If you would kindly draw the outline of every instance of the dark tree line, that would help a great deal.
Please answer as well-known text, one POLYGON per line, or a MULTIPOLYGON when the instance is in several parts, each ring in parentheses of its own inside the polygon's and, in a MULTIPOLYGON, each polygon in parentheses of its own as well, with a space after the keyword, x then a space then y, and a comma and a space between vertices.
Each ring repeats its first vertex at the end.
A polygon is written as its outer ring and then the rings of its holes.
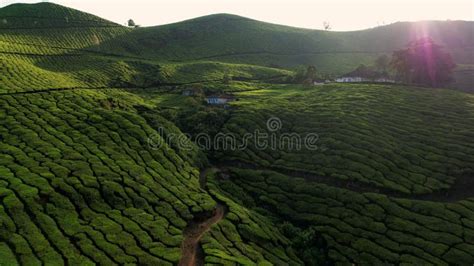
MULTIPOLYGON (((394 51, 391 58, 385 54, 378 57, 375 61, 373 66, 359 65, 356 69, 351 72, 346 74, 346 76, 352 76, 361 77, 369 79, 384 78, 394 78, 398 81, 408 84, 422 85, 426 86, 437 87, 446 85, 453 81, 452 75, 453 71, 456 66, 450 54, 443 49, 440 45, 435 44, 431 38, 427 37, 409 43, 405 49, 394 51)), ((311 65, 305 67, 299 67, 290 82, 308 85, 312 85, 315 80, 322 79, 321 75, 317 70, 315 66, 311 65)))
POLYGON ((456 66, 450 54, 446 52, 430 38, 422 38, 410 43, 406 49, 399 50, 394 52, 390 64, 396 73, 398 79, 406 83, 413 84, 417 84, 435 87, 445 85, 453 80, 452 75, 453 70, 456 66))

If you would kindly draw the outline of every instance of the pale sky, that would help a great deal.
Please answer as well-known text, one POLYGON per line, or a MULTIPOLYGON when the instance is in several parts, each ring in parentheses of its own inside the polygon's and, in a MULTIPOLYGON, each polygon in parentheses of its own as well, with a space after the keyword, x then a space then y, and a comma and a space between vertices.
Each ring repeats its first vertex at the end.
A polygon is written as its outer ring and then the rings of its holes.
MULTIPOLYGON (((53 0, 49 1, 91 13, 115 22, 123 24, 131 17, 136 23, 145 26, 161 25, 210 14, 221 13, 230 13, 268 22, 306 28, 321 29, 324 21, 330 22, 333 30, 338 31, 358 30, 399 21, 438 20, 474 20, 474 0, 361 0, 357 1, 345 0, 127 0, 53 0)), ((0 0, 0 7, 15 3, 23 2, 32 3, 40 1, 0 0)))

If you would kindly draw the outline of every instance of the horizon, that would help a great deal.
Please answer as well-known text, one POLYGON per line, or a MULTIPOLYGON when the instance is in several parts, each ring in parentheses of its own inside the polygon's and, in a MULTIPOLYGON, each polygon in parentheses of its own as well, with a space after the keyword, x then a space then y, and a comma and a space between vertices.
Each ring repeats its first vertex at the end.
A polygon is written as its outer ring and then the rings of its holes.
POLYGON ((344 0, 338 0, 330 2, 325 0, 319 1, 299 0, 291 2, 287 0, 278 0, 274 2, 267 0, 262 0, 256 3, 249 0, 228 1, 206 0, 198 2, 190 2, 190 0, 162 0, 158 2, 152 2, 148 0, 140 0, 132 4, 122 0, 113 2, 109 0, 95 1, 86 0, 28 1, 2 0, 0 4, 0 8, 13 4, 22 3, 28 4, 44 2, 54 3, 95 15, 122 25, 129 19, 133 19, 137 24, 143 27, 165 25, 204 16, 219 14, 230 14, 270 23, 302 28, 322 30, 324 22, 329 22, 332 31, 356 31, 390 24, 399 22, 438 21, 454 21, 458 20, 473 21, 473 4, 470 0, 442 1, 433 1, 419 0, 415 2, 386 0, 376 2, 369 0, 355 3, 344 0), (272 13, 265 10, 265 5, 272 5, 272 13), (159 8, 160 16, 156 17, 153 8, 159 8), (357 17, 356 21, 347 18, 355 13, 357 17), (107 6, 114 4, 114 10, 107 6), (182 9, 182 5, 186 5, 186 9, 182 9), (418 11, 424 8, 423 12, 418 11), (314 14, 318 18, 313 18, 314 14))

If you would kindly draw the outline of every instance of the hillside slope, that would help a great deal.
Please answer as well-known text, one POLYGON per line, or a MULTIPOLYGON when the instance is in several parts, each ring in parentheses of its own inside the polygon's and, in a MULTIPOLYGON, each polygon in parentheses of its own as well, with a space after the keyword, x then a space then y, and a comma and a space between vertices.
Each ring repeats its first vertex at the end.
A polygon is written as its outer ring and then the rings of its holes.
POLYGON ((298 142, 292 139, 290 143, 276 141, 277 149, 270 145, 262 149, 256 139, 248 140, 247 149, 223 150, 217 157, 226 160, 236 160, 281 170, 285 172, 304 172, 310 180, 314 176, 327 177, 331 180, 351 180, 362 189, 367 185, 375 187, 374 191, 385 191, 391 195, 416 194, 428 194, 439 191, 447 192, 464 176, 468 178, 474 171, 474 146, 469 140, 474 138, 474 97, 469 94, 441 89, 425 89, 412 87, 377 85, 332 84, 311 88, 288 86, 278 86, 253 92, 243 92, 235 95, 240 99, 233 105, 238 109, 222 128, 223 133, 238 135, 237 140, 243 140, 245 135, 254 132, 272 133, 268 127, 267 121, 277 116, 280 127, 278 132, 273 132, 277 140, 289 134, 296 134, 301 138, 310 133, 317 134, 317 146, 315 150, 295 146, 298 142))
MULTIPOLYGON (((144 104, 139 98, 130 93, 108 90, 99 92, 79 90, 59 92, 0 96, 1 137, 0 172, 0 265, 85 264, 122 265, 127 263, 145 265, 174 265, 180 260, 183 232, 189 221, 213 209, 216 203, 212 196, 199 187, 199 172, 195 158, 205 158, 195 149, 183 151, 175 148, 175 144, 166 142, 159 146, 150 145, 150 140, 159 141, 161 137, 133 106, 144 104)), ((287 240, 277 231, 269 229, 274 227, 269 220, 255 217, 243 207, 234 204, 229 211, 235 219, 225 221, 226 225, 217 236, 209 236, 208 241, 223 243, 212 247, 212 256, 220 261, 248 261, 277 264, 294 264, 299 262, 286 247, 287 240), (226 244, 219 240, 227 238, 235 240, 226 244)), ((154 117, 168 133, 180 133, 171 123, 155 115, 154 117)))
POLYGON ((204 81, 221 80, 226 73, 236 78, 247 79, 265 79, 290 75, 289 71, 265 67, 242 64, 226 64, 206 61, 194 62, 168 63, 150 59, 144 56, 121 53, 122 46, 110 40, 123 38, 131 29, 76 10, 49 3, 31 4, 16 4, 0 9, 0 20, 5 21, 0 28, 0 93, 5 93, 69 88, 142 87, 159 86, 163 84, 177 84, 204 81))
POLYGON ((474 89, 469 84, 473 74, 474 56, 474 22, 462 21, 449 21, 401 22, 365 30, 349 32, 338 32, 304 29, 267 23, 233 15, 223 14, 212 15, 161 26, 130 29, 82 12, 57 5, 45 3, 30 5, 12 5, 0 9, 0 18, 3 22, 0 26, 0 50, 9 53, 31 53, 52 54, 89 53, 163 62, 215 61, 285 68, 291 68, 301 65, 316 65, 320 73, 335 76, 351 71, 360 64, 372 65, 376 57, 382 54, 391 54, 394 50, 403 48, 412 40, 425 36, 430 36, 452 54, 456 63, 460 65, 455 74, 458 81, 454 86, 469 90, 474 89))
POLYGON ((298 55, 322 53, 378 53, 391 52, 402 47, 415 38, 426 35, 431 36, 438 43, 452 50, 474 47, 474 33, 472 33, 474 22, 458 21, 428 21, 411 23, 407 22, 401 22, 370 29, 350 32, 337 32, 305 29, 267 23, 239 16, 226 14, 216 14, 161 26, 140 28, 133 31, 122 40, 132 45, 130 52, 138 54, 147 54, 170 58, 185 59, 192 59, 212 57, 228 57, 249 54, 290 55, 294 56, 298 55))
POLYGON ((391 54, 394 50, 403 48, 411 41, 424 36, 430 36, 438 43, 452 53, 456 62, 460 64, 474 64, 474 22, 458 21, 429 21, 412 23, 402 22, 365 30, 349 32, 333 32, 295 28, 267 23, 233 15, 219 14, 194 19, 168 25, 136 29, 122 38, 115 40, 115 47, 121 47, 121 52, 170 60, 192 60, 209 59, 230 62, 235 62, 274 66, 291 67, 302 64, 314 64, 324 73, 340 74, 351 70, 361 63, 372 64, 375 57, 381 54, 391 54))
POLYGON ((202 124, 222 123, 219 141, 208 154, 217 171, 210 183, 234 201, 267 217, 272 217, 299 252, 300 259, 311 265, 316 265, 313 260, 304 260, 305 247, 315 247, 317 242, 309 236, 317 232, 326 241, 329 258, 342 264, 380 265, 385 264, 449 265, 458 263, 462 265, 468 264, 474 259, 471 252, 474 248, 474 146, 470 140, 474 138, 474 98, 472 94, 448 90, 404 86, 363 84, 330 84, 311 87, 292 85, 268 85, 264 88, 234 93, 238 101, 232 102, 227 115, 218 108, 192 105, 191 97, 174 94, 147 94, 161 104, 158 112, 174 121, 188 133, 194 132, 192 126, 198 129, 197 134, 202 134, 202 124), (311 146, 306 141, 306 137, 318 136, 311 146), (299 230, 303 230, 304 242, 300 238, 299 230), (184 115, 172 115, 177 112, 184 115))
POLYGON ((13 4, 0 9, 0 18, 2 18, 2 23, 0 23, 0 29, 11 28, 21 29, 28 28, 37 28, 52 27, 56 28, 63 27, 99 26, 119 26, 118 24, 87 13, 63 6, 51 3, 38 3, 36 4, 13 4))
POLYGON ((325 32, 274 25, 231 15, 215 15, 157 27, 130 29, 79 11, 48 3, 13 5, 0 9, 0 170, 0 265, 175 265, 187 258, 200 263, 224 265, 265 265, 380 264, 472 264, 474 245, 474 95, 451 90, 375 84, 332 84, 317 86, 264 83, 270 79, 294 75, 287 68, 302 64, 315 64, 319 71, 335 75, 361 63, 370 64, 375 56, 401 47, 413 37, 429 32, 452 52, 465 74, 472 70, 472 22, 400 23, 359 32, 325 32), (247 136, 260 133, 301 138, 313 133, 317 135, 317 149, 294 149, 289 146, 261 146, 247 136), (193 144, 189 138, 201 133, 208 137, 226 133, 246 142, 245 149, 220 149, 193 144), (207 104, 201 91, 208 94, 232 93, 237 99, 224 108, 207 104), (192 89, 197 95, 185 96, 182 89, 192 89), (269 128, 269 117, 277 121, 277 128, 269 128))

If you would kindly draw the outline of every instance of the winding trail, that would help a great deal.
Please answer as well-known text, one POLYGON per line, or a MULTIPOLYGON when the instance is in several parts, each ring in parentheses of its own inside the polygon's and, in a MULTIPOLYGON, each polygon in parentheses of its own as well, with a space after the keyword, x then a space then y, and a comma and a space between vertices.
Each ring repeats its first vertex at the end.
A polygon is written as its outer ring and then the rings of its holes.
POLYGON ((226 211, 226 207, 218 202, 210 217, 201 221, 192 221, 184 231, 184 239, 181 246, 182 256, 179 262, 178 266, 186 266, 203 265, 204 255, 201 249, 200 242, 199 242, 206 232, 208 232, 211 226, 220 221, 225 215, 226 211))
POLYGON ((447 189, 435 191, 431 193, 421 194, 411 194, 355 180, 346 180, 325 176, 315 175, 317 174, 299 170, 291 170, 275 166, 263 167, 252 163, 235 160, 223 161, 216 163, 221 170, 231 167, 256 170, 271 171, 279 173, 288 176, 302 178, 308 181, 315 182, 338 188, 346 189, 352 191, 362 193, 373 193, 382 194, 390 197, 403 199, 420 200, 448 203, 474 198, 474 176, 463 175, 458 177, 452 185, 447 189))
MULTIPOLYGON (((204 169, 200 172, 199 183, 201 188, 209 192, 207 188, 207 181, 206 177, 209 171, 216 168, 222 172, 227 172, 229 167, 277 172, 288 176, 304 178, 306 180, 361 193, 377 193, 396 198, 416 200, 426 200, 436 202, 454 202, 474 197, 474 178, 466 176, 457 178, 455 183, 449 189, 426 194, 409 194, 394 190, 362 182, 356 181, 338 179, 325 176, 319 176, 315 174, 303 171, 283 169, 275 166, 267 167, 263 167, 247 162, 233 160, 216 162, 215 168, 208 168, 204 169)), ((179 262, 178 266, 185 266, 204 265, 204 252, 201 246, 200 239, 208 232, 212 226, 220 221, 225 217, 228 208, 226 204, 213 197, 217 204, 211 212, 206 212, 196 215, 194 219, 190 221, 184 231, 184 239, 181 245, 182 256, 179 262)))
MULTIPOLYGON (((201 238, 210 230, 211 226, 217 223, 223 219, 227 212, 227 205, 224 203, 214 198, 215 201, 218 202, 214 209, 209 214, 209 212, 196 215, 194 219, 190 221, 184 231, 184 239, 181 245, 181 258, 178 264, 180 266, 185 266, 204 265, 204 252, 202 249, 200 242, 201 238)), ((206 168, 200 172, 199 183, 201 188, 207 191, 207 178, 206 180, 207 173, 213 168, 206 168)))

